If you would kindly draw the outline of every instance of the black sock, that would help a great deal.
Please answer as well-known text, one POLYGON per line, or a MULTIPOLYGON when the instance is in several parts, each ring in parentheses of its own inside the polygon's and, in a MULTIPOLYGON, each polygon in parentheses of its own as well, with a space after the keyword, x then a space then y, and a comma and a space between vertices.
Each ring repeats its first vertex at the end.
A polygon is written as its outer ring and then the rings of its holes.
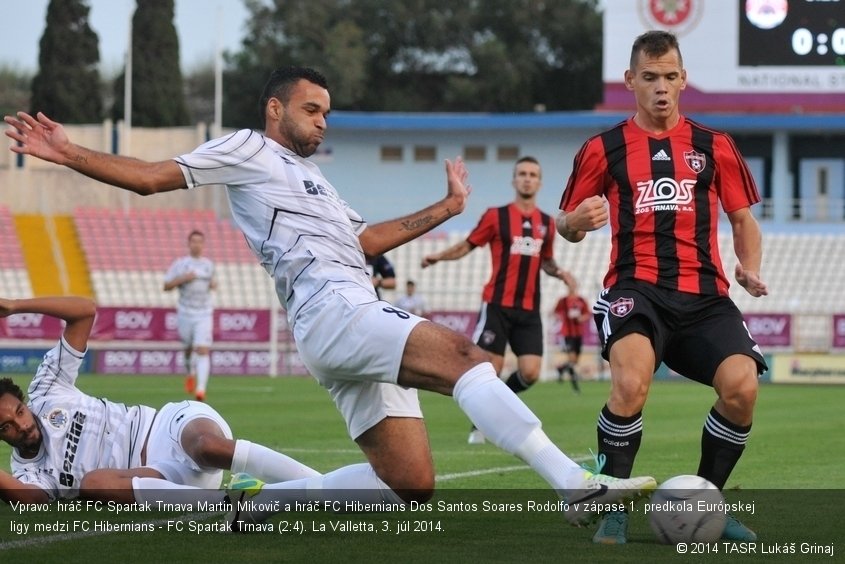
POLYGON ((642 412, 629 417, 624 417, 613 414, 605 404, 598 419, 597 432, 599 453, 605 455, 606 459, 602 473, 608 475, 620 478, 630 478, 634 461, 642 439, 642 412))
POLYGON ((705 422, 702 434, 701 447, 701 458, 697 474, 713 483, 721 490, 726 483, 733 469, 741 456, 750 433, 751 425, 745 426, 739 426, 729 421, 712 408, 705 422))
POLYGON ((517 394, 526 390, 533 384, 525 381, 522 377, 518 370, 512 373, 508 378, 505 383, 513 392, 517 394))

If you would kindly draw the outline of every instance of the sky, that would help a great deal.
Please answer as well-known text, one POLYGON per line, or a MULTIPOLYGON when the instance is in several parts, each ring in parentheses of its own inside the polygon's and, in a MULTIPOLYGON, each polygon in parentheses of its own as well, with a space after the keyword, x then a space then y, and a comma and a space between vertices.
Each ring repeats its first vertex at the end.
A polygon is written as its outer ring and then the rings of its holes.
MULTIPOLYGON (((245 29, 248 13, 241 0, 175 0, 175 15, 174 22, 179 38, 181 67, 184 72, 203 65, 211 64, 216 47, 216 36, 219 29, 221 49, 230 51, 239 50, 245 29)), ((39 42, 44 31, 48 0, 0 0, 0 66, 35 73, 39 54, 39 42)), ((122 68, 126 51, 128 28, 136 6, 135 0, 86 0, 90 8, 89 23, 99 38, 101 70, 108 75, 117 74, 122 68)))

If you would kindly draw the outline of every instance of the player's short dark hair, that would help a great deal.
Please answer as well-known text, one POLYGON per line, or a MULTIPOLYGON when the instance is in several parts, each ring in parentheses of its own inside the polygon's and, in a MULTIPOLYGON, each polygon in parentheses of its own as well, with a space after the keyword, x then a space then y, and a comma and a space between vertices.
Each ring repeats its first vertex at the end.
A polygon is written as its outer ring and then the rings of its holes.
POLYGON ((328 90, 328 84, 324 75, 309 67, 290 66, 278 68, 272 72, 262 91, 259 103, 259 115, 261 126, 265 127, 265 112, 267 104, 271 98, 276 98, 284 104, 289 102, 292 88, 298 81, 304 79, 328 90))
POLYGON ((14 383, 13 379, 6 377, 0 379, 0 397, 7 393, 12 395, 22 402, 24 401, 24 394, 20 387, 14 383))
POLYGON ((197 229, 193 229, 189 234, 188 237, 188 241, 190 241, 190 239, 196 235, 197 235, 205 239, 205 236, 203 232, 197 229))
POLYGON ((538 159, 530 155, 526 155, 518 159, 514 165, 514 170, 513 174, 515 179, 516 173, 516 169, 519 164, 526 162, 536 164, 539 168, 540 164, 538 159))
POLYGON ((634 42, 632 48, 630 62, 630 69, 634 70, 641 52, 651 57, 658 57, 663 55, 674 49, 678 52, 679 61, 682 66, 683 62, 677 37, 671 32, 660 30, 653 30, 644 33, 637 37, 634 42))

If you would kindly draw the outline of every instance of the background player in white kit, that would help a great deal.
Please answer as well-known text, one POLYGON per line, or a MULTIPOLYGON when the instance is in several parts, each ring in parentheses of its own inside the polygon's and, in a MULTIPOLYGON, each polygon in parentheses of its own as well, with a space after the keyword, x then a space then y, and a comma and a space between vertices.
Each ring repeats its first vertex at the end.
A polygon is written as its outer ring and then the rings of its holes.
POLYGON ((63 319, 66 323, 61 341, 46 354, 29 387, 27 402, 19 387, 9 378, 0 378, 0 439, 12 446, 11 475, 0 470, 0 497, 8 502, 38 503, 61 498, 83 497, 126 502, 138 501, 182 503, 204 500, 215 504, 223 500, 225 494, 219 491, 224 468, 239 472, 253 472, 274 481, 316 477, 318 472, 284 455, 248 441, 233 439, 229 426, 215 410, 203 403, 187 401, 166 404, 159 410, 143 405, 130 406, 85 394, 75 386, 95 314, 92 300, 78 297, 55 297, 16 300, 0 298, 0 317, 23 313, 39 313, 63 319))
POLYGON ((210 371, 210 349, 213 342, 213 300, 211 291, 216 288, 216 280, 214 276, 214 263, 208 258, 203 256, 205 237, 201 231, 195 230, 188 235, 189 254, 175 260, 166 272, 163 289, 167 292, 177 288, 179 295, 177 307, 178 330, 179 336, 184 346, 186 376, 185 387, 187 393, 193 393, 198 401, 205 400, 210 371))
MULTIPOLYGON (((323 141, 331 102, 325 78, 313 69, 289 66, 272 72, 260 99, 264 133, 245 129, 209 142, 173 160, 150 162, 93 151, 70 142, 62 126, 40 113, 35 118, 23 112, 6 118, 12 151, 68 166, 93 178, 144 195, 206 185, 225 184, 233 217, 262 265, 274 279, 278 297, 285 308, 301 359, 315 378, 327 389, 347 423, 348 431, 368 460, 312 478, 265 485, 255 496, 256 503, 335 499, 376 503, 429 500, 433 494, 435 477, 430 447, 417 395, 417 388, 450 395, 492 443, 524 460, 569 502, 566 517, 571 523, 586 523, 594 517, 590 508, 635 497, 657 486, 651 476, 621 480, 584 470, 549 440, 538 419, 498 377, 486 353, 461 334, 377 300, 364 258, 384 253, 428 232, 465 208, 470 189, 463 161, 446 161, 447 193, 440 201, 407 216, 370 225, 348 206, 314 163, 307 160, 323 141)), ((234 515, 231 522, 266 519, 267 514, 234 515)))
POLYGON ((406 293, 397 299, 395 303, 400 308, 420 317, 428 317, 428 309, 424 297, 416 291, 416 282, 409 279, 406 283, 406 293))

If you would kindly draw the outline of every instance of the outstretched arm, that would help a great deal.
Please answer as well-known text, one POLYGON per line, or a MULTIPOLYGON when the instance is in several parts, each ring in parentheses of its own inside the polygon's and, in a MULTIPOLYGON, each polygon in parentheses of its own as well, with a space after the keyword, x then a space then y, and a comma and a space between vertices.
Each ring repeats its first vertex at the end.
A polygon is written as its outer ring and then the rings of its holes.
POLYGON ((568 283, 572 275, 567 271, 559 266, 553 258, 549 258, 542 261, 541 266, 544 272, 549 275, 568 283))
POLYGON ((760 272, 762 260, 762 236, 759 225, 748 207, 745 207, 727 214, 732 227, 734 248, 738 261, 735 270, 735 277, 738 283, 751 295, 755 297, 760 297, 768 294, 768 287, 760 278, 760 272))
POLYGON ((440 261, 447 261, 460 259, 466 255, 475 248, 469 241, 464 240, 440 252, 431 254, 424 257, 421 262, 421 267, 425 268, 434 264, 440 261))
POLYGON ((471 188, 467 183, 468 173, 462 159, 458 157, 454 163, 446 159, 447 193, 442 200, 417 212, 403 217, 369 226, 358 236, 364 253, 371 256, 382 254, 420 236, 454 216, 464 211, 471 188))
POLYGON ((41 488, 33 484, 24 483, 5 471, 0 470, 0 498, 7 503, 18 502, 26 504, 41 503, 49 502, 49 495, 41 488))
POLYGON ((71 142, 62 125, 49 119, 46 115, 40 112, 34 117, 24 112, 18 112, 16 116, 5 116, 4 121, 11 127, 4 132, 9 137, 17 142, 10 147, 13 152, 36 157, 46 161, 66 166, 96 180, 122 188, 142 195, 146 195, 186 188, 186 184, 179 165, 173 160, 152 162, 90 150, 71 142))
POLYGON ((66 324, 63 335, 66 342, 77 351, 85 351, 96 313, 96 308, 94 302, 87 298, 72 296, 65 297, 42 297, 27 299, 10 299, 0 298, 0 318, 21 313, 35 313, 44 314, 64 320, 66 324))

